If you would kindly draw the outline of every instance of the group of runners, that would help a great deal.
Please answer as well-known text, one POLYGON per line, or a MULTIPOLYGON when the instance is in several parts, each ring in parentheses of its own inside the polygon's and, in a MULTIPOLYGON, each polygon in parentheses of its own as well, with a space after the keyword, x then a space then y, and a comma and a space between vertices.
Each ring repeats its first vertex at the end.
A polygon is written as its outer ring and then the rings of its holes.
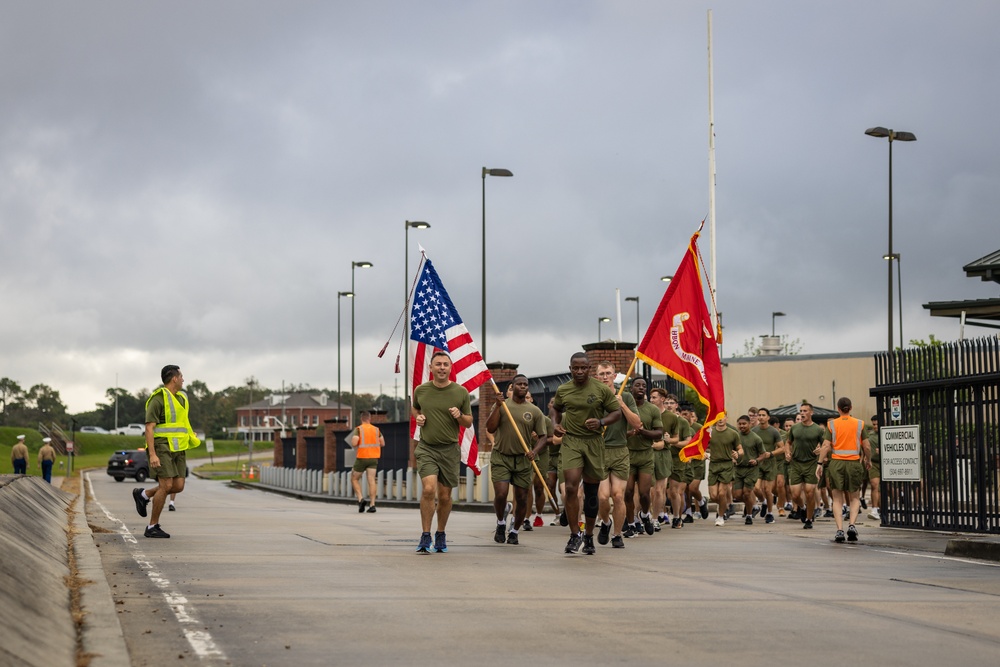
MULTIPOLYGON (((634 378, 623 391, 615 392, 616 368, 609 362, 597 363, 595 378, 588 355, 579 351, 570 357, 570 380, 558 387, 545 412, 533 403, 524 374, 513 377, 503 401, 493 406, 485 425, 494 442, 489 461, 496 519, 494 541, 509 545, 519 545, 519 533, 545 525, 543 514, 548 497, 561 496, 564 508, 550 524, 570 527, 565 553, 594 555, 599 544, 623 550, 626 539, 709 518, 708 500, 701 495, 701 483, 707 478, 710 499, 718 508, 714 525, 723 526, 733 517, 735 504, 743 501, 743 524, 751 525, 759 515, 768 524, 785 515, 811 530, 814 519, 824 514, 837 520, 836 541, 857 541, 856 518, 860 508, 862 484, 870 479, 874 508, 869 516, 878 520, 878 426, 850 417, 851 403, 846 397, 837 402, 840 416, 824 427, 812 421, 812 406, 803 402, 797 418, 780 426, 765 408, 753 408, 735 420, 736 428, 724 417, 711 426, 706 458, 681 461, 680 452, 702 429, 693 410, 661 387, 648 388, 644 378, 634 378), (846 534, 841 522, 849 520, 846 534)), ((458 482, 457 427, 472 425, 468 392, 447 378, 452 363, 445 353, 436 353, 431 364, 434 378, 414 391, 412 413, 422 431, 413 459, 422 482, 420 553, 447 551, 445 528, 451 507, 451 490, 458 482), (432 543, 430 527, 436 513, 438 527, 432 543)))

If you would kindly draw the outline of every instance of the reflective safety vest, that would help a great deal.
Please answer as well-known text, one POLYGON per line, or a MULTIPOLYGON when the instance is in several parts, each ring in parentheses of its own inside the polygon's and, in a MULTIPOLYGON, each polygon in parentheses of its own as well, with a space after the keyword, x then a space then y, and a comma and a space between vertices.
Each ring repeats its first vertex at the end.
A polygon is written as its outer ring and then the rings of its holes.
POLYGON ((156 424, 153 432, 154 438, 166 438, 170 450, 176 452, 200 446, 201 442, 196 436, 190 424, 188 417, 189 400, 183 391, 179 391, 176 396, 163 386, 151 395, 146 404, 148 408, 150 400, 159 393, 163 394, 164 408, 164 423, 156 424), (177 399, 183 397, 183 402, 177 399))
POLYGON ((366 423, 362 423, 358 427, 359 441, 357 454, 356 458, 363 459, 375 459, 380 458, 381 449, 379 442, 380 432, 378 428, 366 423))
POLYGON ((842 416, 830 421, 828 425, 832 436, 833 452, 831 458, 838 460, 859 460, 861 451, 861 439, 863 434, 864 422, 851 416, 842 416))

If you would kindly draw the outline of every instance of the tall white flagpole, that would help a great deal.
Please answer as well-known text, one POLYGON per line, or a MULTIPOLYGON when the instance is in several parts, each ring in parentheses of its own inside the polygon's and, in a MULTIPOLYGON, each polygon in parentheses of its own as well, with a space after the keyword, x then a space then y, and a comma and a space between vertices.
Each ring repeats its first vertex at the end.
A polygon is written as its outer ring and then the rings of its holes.
MULTIPOLYGON (((709 134, 709 209, 710 249, 710 277, 711 285, 710 290, 713 303, 716 303, 717 281, 716 233, 716 217, 715 196, 716 174, 714 118, 714 92, 712 46, 712 11, 710 8, 707 13, 708 29, 708 88, 709 134)), ((713 306, 710 311, 712 320, 713 328, 717 330, 718 321, 715 309, 713 306)))

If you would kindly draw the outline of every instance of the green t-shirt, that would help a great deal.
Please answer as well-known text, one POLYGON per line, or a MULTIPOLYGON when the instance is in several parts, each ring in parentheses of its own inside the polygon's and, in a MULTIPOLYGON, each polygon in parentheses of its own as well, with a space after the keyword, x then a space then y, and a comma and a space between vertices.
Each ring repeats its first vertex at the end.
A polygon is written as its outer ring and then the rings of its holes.
POLYGON ((818 459, 818 455, 813 452, 824 440, 826 428, 814 422, 807 426, 801 423, 792 425, 788 433, 788 440, 792 447, 792 460, 805 463, 815 463, 818 459))
POLYGON ((585 425, 586 420, 590 418, 600 419, 609 413, 619 410, 617 399, 613 391, 604 384, 594 378, 589 378, 581 387, 572 381, 562 384, 557 388, 554 398, 554 409, 562 414, 560 423, 567 434, 580 438, 592 438, 601 436, 601 431, 590 431, 585 425))
POLYGON ((782 440, 781 433, 771 425, 762 430, 759 425, 752 428, 750 432, 757 434, 762 441, 764 447, 764 451, 769 452, 773 452, 778 445, 782 440))
POLYGON ((881 456, 880 453, 880 434, 878 429, 873 428, 870 426, 866 426, 867 433, 866 437, 869 443, 871 451, 871 462, 874 464, 879 464, 881 456))
POLYGON ((516 403, 511 397, 504 401, 514 419, 513 424, 502 407, 497 407, 501 411, 499 424, 494 436, 494 449, 500 453, 510 455, 524 454, 524 450, 517 436, 519 430, 525 442, 529 449, 533 449, 537 441, 539 435, 545 435, 545 422, 546 418, 537 406, 526 401, 522 403, 516 403))
POLYGON ((740 440, 742 444, 743 454, 737 461, 737 465, 744 466, 749 465, 749 460, 759 458, 764 451, 764 445, 762 440, 759 435, 751 431, 747 434, 739 433, 740 440))
POLYGON ((728 425, 724 431, 719 431, 713 426, 710 431, 711 437, 708 448, 712 464, 725 463, 732 463, 732 455, 738 448, 741 443, 739 431, 728 425))
MULTIPOLYGON (((607 426, 604 431, 604 442, 606 447, 624 447, 627 443, 627 432, 631 428, 623 412, 621 418, 616 422, 607 426)), ((622 403, 630 410, 634 413, 638 414, 638 410, 633 396, 629 392, 624 392, 621 396, 622 403)))
POLYGON ((470 397, 468 391, 458 383, 452 382, 445 387, 437 387, 431 380, 422 384, 415 389, 412 396, 412 405, 426 417, 425 423, 420 429, 420 443, 436 446, 458 445, 459 424, 447 411, 451 407, 457 407, 463 415, 471 415, 470 397))
MULTIPOLYGON (((665 425, 664 432, 664 440, 667 436, 667 432, 666 423, 669 419, 668 415, 673 416, 676 420, 678 427, 677 435, 679 439, 679 443, 694 436, 696 432, 691 424, 686 419, 668 411, 663 411, 662 416, 665 425)), ((685 465, 680 459, 680 455, 681 447, 667 444, 666 449, 670 452, 672 459, 672 464, 675 470, 679 469, 679 466, 685 465)))
MULTIPOLYGON (((646 400, 641 406, 638 406, 638 414, 642 422, 644 429, 649 430, 662 429, 662 420, 659 408, 646 400)), ((627 445, 630 450, 639 451, 652 450, 653 439, 640 434, 628 438, 627 445)))

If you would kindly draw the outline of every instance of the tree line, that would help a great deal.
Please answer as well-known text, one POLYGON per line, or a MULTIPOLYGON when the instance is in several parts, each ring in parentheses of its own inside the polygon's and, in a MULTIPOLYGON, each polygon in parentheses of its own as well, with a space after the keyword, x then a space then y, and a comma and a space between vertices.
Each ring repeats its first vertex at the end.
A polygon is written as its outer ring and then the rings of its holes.
MULTIPOLYGON (((132 392, 122 388, 108 388, 105 393, 105 401, 97 403, 93 410, 70 414, 61 399, 59 391, 45 384, 37 384, 26 390, 17 382, 8 378, 0 378, 0 426, 33 426, 39 423, 55 423, 67 431, 88 425, 101 427, 109 430, 115 427, 117 406, 117 424, 145 423, 145 403, 153 390, 145 388, 132 392)), ((229 387, 216 392, 211 391, 204 381, 194 380, 186 383, 185 390, 191 400, 190 420, 194 427, 205 432, 208 437, 223 438, 226 434, 225 429, 235 427, 237 423, 236 410, 273 394, 280 394, 282 390, 264 387, 252 376, 242 385, 229 387)), ((356 394, 357 410, 385 409, 389 419, 403 418, 403 399, 384 395, 356 394)), ((347 405, 351 404, 351 393, 312 388, 308 385, 285 385, 284 394, 305 393, 316 395, 326 392, 332 401, 347 405)))

